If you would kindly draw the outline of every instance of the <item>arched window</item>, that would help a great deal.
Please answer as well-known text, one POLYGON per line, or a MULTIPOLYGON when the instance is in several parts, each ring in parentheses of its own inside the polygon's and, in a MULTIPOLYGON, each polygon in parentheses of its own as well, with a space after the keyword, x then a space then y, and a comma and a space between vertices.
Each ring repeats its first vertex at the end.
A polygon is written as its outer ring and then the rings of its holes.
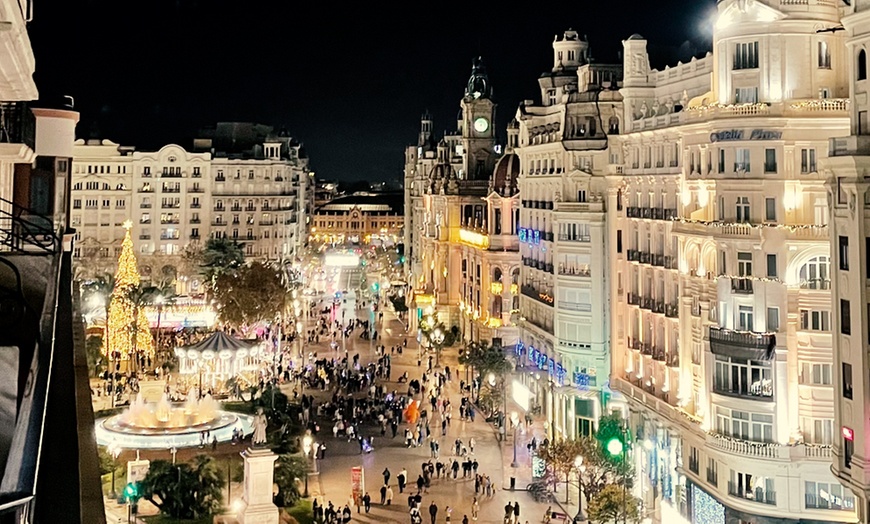
POLYGON ((806 262, 799 270, 800 287, 804 289, 830 289, 830 275, 829 271, 830 257, 826 256, 817 256, 806 262))
POLYGON ((501 282, 502 280, 502 272, 501 268, 497 267, 494 269, 493 276, 493 282, 501 282))
POLYGON ((867 77, 867 60, 866 53, 864 49, 860 50, 858 55, 857 74, 857 80, 865 80, 867 77))

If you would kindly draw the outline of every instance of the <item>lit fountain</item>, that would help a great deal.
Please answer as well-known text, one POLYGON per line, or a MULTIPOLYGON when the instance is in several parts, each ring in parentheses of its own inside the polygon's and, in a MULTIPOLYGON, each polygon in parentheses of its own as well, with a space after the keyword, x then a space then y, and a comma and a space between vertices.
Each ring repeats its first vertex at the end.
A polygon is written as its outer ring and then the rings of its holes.
POLYGON ((96 436, 98 444, 107 445, 114 443, 119 446, 130 448, 180 448, 200 445, 201 432, 209 431, 209 445, 214 437, 220 442, 232 440, 233 429, 239 428, 244 436, 252 433, 252 417, 228 412, 220 410, 218 402, 208 395, 200 399, 198 394, 190 394, 183 404, 172 404, 165 392, 157 403, 151 404, 146 403, 141 395, 137 396, 128 409, 118 415, 98 420, 96 424, 96 436))

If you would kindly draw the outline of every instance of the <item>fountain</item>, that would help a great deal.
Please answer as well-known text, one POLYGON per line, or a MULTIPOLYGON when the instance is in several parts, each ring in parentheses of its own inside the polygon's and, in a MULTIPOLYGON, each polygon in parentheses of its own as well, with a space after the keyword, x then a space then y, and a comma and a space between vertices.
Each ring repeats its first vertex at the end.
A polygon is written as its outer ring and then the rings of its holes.
POLYGON ((96 421, 96 442, 101 445, 115 444, 122 447, 143 449, 150 448, 176 448, 196 446, 200 445, 202 432, 209 431, 209 444, 212 438, 217 438, 218 442, 228 441, 232 439, 233 431, 239 429, 244 436, 252 433, 252 417, 220 410, 218 402, 209 395, 199 398, 199 393, 189 395, 184 403, 172 405, 166 393, 154 404, 146 403, 141 395, 136 397, 127 409, 120 414, 105 418, 96 421))

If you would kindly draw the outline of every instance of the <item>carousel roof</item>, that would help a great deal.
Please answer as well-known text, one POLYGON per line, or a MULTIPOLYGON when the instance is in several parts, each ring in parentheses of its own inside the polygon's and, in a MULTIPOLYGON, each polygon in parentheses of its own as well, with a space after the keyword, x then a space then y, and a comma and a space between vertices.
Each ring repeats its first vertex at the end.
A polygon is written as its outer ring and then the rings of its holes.
POLYGON ((206 359, 210 359, 216 357, 225 358, 251 356, 255 356, 258 352, 261 342, 256 340, 243 340, 235 338, 221 331, 216 331, 212 335, 201 341, 193 344, 176 348, 176 353, 180 356, 184 355, 190 358, 195 359, 201 356, 206 359))

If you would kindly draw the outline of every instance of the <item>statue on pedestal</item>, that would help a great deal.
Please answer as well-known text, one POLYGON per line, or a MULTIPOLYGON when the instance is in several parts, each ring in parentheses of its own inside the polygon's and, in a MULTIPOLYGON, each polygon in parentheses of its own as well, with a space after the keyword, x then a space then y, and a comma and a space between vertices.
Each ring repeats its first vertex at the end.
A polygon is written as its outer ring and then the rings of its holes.
POLYGON ((254 448, 259 448, 266 447, 267 440, 266 435, 266 431, 268 420, 261 406, 254 417, 253 424, 253 429, 252 444, 254 448))

